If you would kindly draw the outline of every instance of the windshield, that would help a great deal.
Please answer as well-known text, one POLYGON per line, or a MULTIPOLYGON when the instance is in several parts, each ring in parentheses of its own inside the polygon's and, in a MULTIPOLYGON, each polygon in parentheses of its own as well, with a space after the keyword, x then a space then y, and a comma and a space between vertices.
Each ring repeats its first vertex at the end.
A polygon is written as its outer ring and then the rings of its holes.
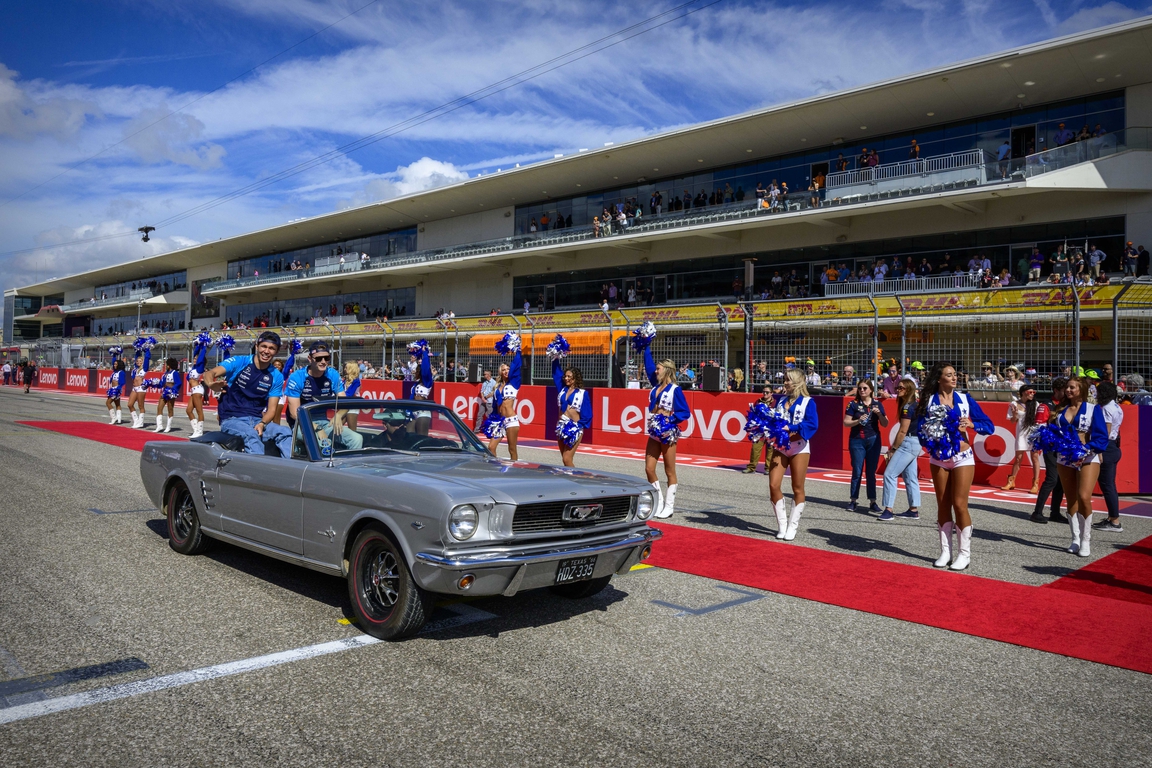
POLYGON ((350 454, 358 452, 429 453, 487 453, 486 449, 473 435, 469 429, 447 409, 436 404, 386 401, 367 403, 361 399, 349 402, 350 408, 341 401, 338 413, 331 402, 310 404, 307 410, 322 456, 350 454))

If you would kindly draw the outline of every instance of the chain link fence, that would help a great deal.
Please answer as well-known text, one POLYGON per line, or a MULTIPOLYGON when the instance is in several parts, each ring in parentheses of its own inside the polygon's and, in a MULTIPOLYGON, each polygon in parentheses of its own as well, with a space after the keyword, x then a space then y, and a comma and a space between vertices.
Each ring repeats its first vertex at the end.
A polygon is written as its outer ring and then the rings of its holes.
POLYGON ((1146 283, 1140 284, 1132 283, 1129 288, 1117 297, 1115 311, 1116 331, 1114 354, 1117 380, 1126 381, 1129 390, 1150 388, 1152 384, 1152 284, 1146 283))

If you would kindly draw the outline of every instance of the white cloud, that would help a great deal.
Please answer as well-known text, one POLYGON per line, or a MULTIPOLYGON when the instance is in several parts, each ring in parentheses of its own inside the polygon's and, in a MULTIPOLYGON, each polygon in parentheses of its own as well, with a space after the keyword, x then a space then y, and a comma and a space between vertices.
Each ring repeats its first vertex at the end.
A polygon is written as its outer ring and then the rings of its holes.
POLYGON ((1108 2, 1098 6, 1082 8, 1058 24, 1054 26, 1054 32, 1059 35, 1072 34, 1133 19, 1149 12, 1150 8, 1134 9, 1117 2, 1108 2))
POLYGON ((89 115, 98 116, 100 111, 92 101, 58 97, 32 99, 16 81, 18 73, 0 63, 0 137, 7 137, 22 141, 29 141, 39 136, 46 135, 61 140, 71 138, 83 127, 89 115))
POLYGON ((209 143, 193 146, 203 133, 205 125, 193 115, 186 113, 172 114, 167 105, 163 103, 156 107, 143 110, 124 127, 124 144, 133 149, 145 163, 171 162, 203 170, 219 167, 225 154, 224 148, 217 144, 209 143))

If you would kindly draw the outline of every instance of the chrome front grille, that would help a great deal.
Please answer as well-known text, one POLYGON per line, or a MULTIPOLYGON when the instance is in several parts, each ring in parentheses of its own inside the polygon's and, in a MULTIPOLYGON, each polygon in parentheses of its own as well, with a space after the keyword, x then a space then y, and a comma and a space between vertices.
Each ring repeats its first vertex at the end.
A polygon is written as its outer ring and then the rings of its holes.
POLYGON ((607 523, 620 522, 627 519, 632 509, 633 497, 629 496, 546 502, 518 505, 514 514, 512 524, 512 534, 518 534, 570 530, 588 528, 607 523), (565 508, 583 505, 602 505, 602 510, 596 519, 578 520, 565 520, 565 508))

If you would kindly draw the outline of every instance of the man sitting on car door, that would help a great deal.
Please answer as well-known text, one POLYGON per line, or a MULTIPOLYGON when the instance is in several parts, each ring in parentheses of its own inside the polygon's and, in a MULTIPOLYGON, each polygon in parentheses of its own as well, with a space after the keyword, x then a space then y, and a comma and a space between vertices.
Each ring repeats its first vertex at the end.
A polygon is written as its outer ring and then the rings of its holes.
POLYGON ((221 431, 243 438, 246 453, 264 454, 266 442, 273 441, 284 458, 291 457, 292 432, 287 428, 273 422, 283 388, 283 375, 271 363, 281 347, 281 340, 277 333, 265 331, 258 338, 253 355, 230 357, 204 374, 203 383, 217 393, 227 385, 227 390, 220 396, 217 410, 221 431))
MULTIPOLYGON (((297 412, 300 406, 319 400, 330 399, 345 392, 345 387, 338 373, 330 367, 331 353, 328 344, 322 341, 314 341, 308 349, 309 366, 291 372, 287 385, 287 405, 289 422, 294 424, 297 419, 297 412)), ((363 445, 363 437, 343 422, 344 410, 336 413, 332 422, 317 418, 312 421, 319 439, 329 441, 334 431, 337 440, 344 449, 359 450, 363 445)))

